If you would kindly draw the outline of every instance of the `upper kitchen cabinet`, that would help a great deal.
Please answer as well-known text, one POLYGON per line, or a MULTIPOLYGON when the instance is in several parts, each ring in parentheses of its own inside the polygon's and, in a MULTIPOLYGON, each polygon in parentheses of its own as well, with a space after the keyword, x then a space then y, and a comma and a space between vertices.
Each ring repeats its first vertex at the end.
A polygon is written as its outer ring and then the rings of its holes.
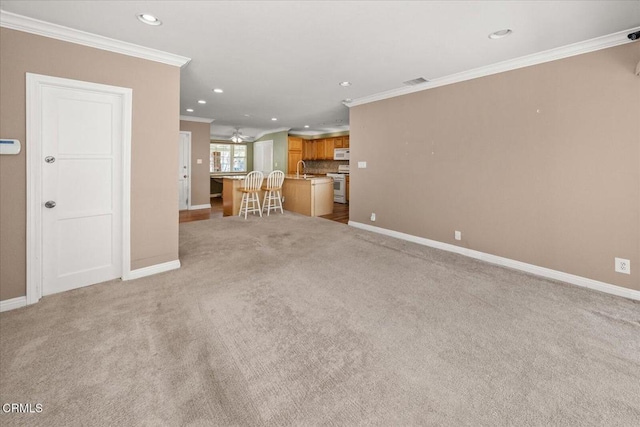
POLYGON ((316 160, 317 158, 317 149, 315 141, 309 140, 304 140, 303 147, 303 160, 316 160))
MULTIPOLYGON (((333 160, 334 156, 334 148, 349 148, 349 135, 345 136, 310 140, 301 140, 302 150, 302 160, 333 160)), ((292 146, 290 142, 290 151, 292 146)))
POLYGON ((318 160, 326 160, 326 151, 325 153, 326 145, 326 140, 324 139, 320 139, 316 141, 317 159, 318 160))
POLYGON ((299 137, 289 137, 288 140, 288 150, 291 151, 302 151, 303 149, 303 139, 299 137))
POLYGON ((325 140, 325 145, 324 158, 327 160, 333 160, 334 154, 335 142, 336 138, 329 138, 325 140))

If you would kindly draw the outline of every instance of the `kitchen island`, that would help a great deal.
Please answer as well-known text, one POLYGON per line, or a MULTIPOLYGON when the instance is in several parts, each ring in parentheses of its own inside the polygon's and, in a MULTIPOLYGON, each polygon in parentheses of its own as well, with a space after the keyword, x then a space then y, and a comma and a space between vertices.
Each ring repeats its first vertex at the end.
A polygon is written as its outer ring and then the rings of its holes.
POLYGON ((299 175, 292 174, 286 175, 282 189, 282 195, 284 199, 283 209, 309 216, 319 216, 333 213, 333 179, 325 176, 299 175))
MULTIPOLYGON (((309 216, 319 216, 333 213, 333 179, 325 176, 299 175, 285 175, 281 194, 284 199, 283 209, 309 216)), ((223 216, 231 216, 238 215, 242 196, 239 190, 243 186, 245 176, 225 176, 221 178, 223 182, 222 198, 223 202, 223 216)), ((259 195, 261 205, 264 198, 264 191, 260 191, 259 195)), ((265 179, 263 185, 267 184, 265 179)))
MULTIPOLYGON (((227 176, 221 177, 223 182, 222 198, 223 202, 223 216, 234 216, 238 215, 242 198, 242 192, 238 190, 243 187, 246 175, 239 175, 235 176, 227 176)), ((264 196, 264 191, 260 191, 259 195, 261 204, 264 196)))

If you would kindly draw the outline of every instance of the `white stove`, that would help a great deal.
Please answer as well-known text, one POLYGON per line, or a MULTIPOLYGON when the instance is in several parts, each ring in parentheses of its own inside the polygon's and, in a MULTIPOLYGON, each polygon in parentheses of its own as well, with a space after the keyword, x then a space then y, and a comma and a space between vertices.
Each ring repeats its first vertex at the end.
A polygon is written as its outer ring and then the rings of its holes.
POLYGON ((327 176, 333 178, 334 184, 334 202, 341 203, 346 203, 346 177, 349 173, 349 165, 339 165, 337 173, 327 173, 327 176))
POLYGON ((349 174, 350 168, 351 167, 347 164, 348 165, 339 165, 338 168, 338 173, 347 174, 349 174))

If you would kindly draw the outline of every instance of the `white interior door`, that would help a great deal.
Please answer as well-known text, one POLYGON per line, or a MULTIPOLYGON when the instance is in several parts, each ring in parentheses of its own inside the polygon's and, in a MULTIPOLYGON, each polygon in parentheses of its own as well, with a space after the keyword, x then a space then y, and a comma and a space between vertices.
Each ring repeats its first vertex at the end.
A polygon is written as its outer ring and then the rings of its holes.
MULTIPOLYGON (((121 95, 80 88, 51 86, 47 85, 41 89, 41 160, 42 258, 42 295, 52 294, 121 277, 123 268, 122 256, 123 163, 123 99, 121 95)), ((90 83, 78 82, 90 87, 90 83)))
POLYGON ((254 170, 261 171, 265 176, 273 170, 273 140, 267 141, 261 141, 254 143, 254 170))
POLYGON ((180 132, 179 145, 179 159, 178 176, 179 198, 179 210, 186 210, 189 208, 190 196, 190 168, 191 134, 190 132, 180 132))

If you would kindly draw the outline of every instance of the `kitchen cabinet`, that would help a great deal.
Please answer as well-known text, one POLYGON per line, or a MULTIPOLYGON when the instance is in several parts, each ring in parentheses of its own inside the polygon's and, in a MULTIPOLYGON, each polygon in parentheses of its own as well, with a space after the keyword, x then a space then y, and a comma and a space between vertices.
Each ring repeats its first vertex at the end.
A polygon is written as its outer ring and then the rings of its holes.
POLYGON ((316 140, 316 151, 317 157, 316 155, 317 160, 326 160, 326 151, 325 153, 326 145, 326 140, 324 139, 318 139, 320 140, 316 140))
POLYGON ((288 140, 288 150, 291 151, 302 151, 303 147, 303 139, 299 137, 289 137, 288 140))
POLYGON ((333 160, 334 155, 335 141, 336 138, 329 138, 325 140, 325 159, 329 160, 333 160))
POLYGON ((287 171, 290 173, 295 173, 296 167, 298 161, 302 160, 303 154, 303 142, 302 138, 296 137, 288 137, 288 152, 287 171))
POLYGON ((296 173, 296 169, 298 162, 298 161, 302 160, 302 152, 300 151, 289 151, 288 156, 288 167, 287 172, 290 173, 296 173))
POLYGON ((316 160, 317 158, 317 149, 315 141, 309 140, 305 140, 304 142, 303 153, 303 160, 316 160))
POLYGON ((284 199, 283 208, 303 215, 312 216, 316 216, 327 215, 333 213, 333 182, 332 178, 326 177, 311 177, 303 178, 301 174, 299 178, 295 175, 286 175, 282 189, 282 195, 284 199))
MULTIPOLYGON (((327 138, 312 140, 302 140, 300 143, 302 154, 302 160, 333 160, 334 156, 334 148, 349 148, 349 137, 347 136, 340 137, 327 138)), ((291 143, 290 145, 290 151, 291 149, 291 143)))

